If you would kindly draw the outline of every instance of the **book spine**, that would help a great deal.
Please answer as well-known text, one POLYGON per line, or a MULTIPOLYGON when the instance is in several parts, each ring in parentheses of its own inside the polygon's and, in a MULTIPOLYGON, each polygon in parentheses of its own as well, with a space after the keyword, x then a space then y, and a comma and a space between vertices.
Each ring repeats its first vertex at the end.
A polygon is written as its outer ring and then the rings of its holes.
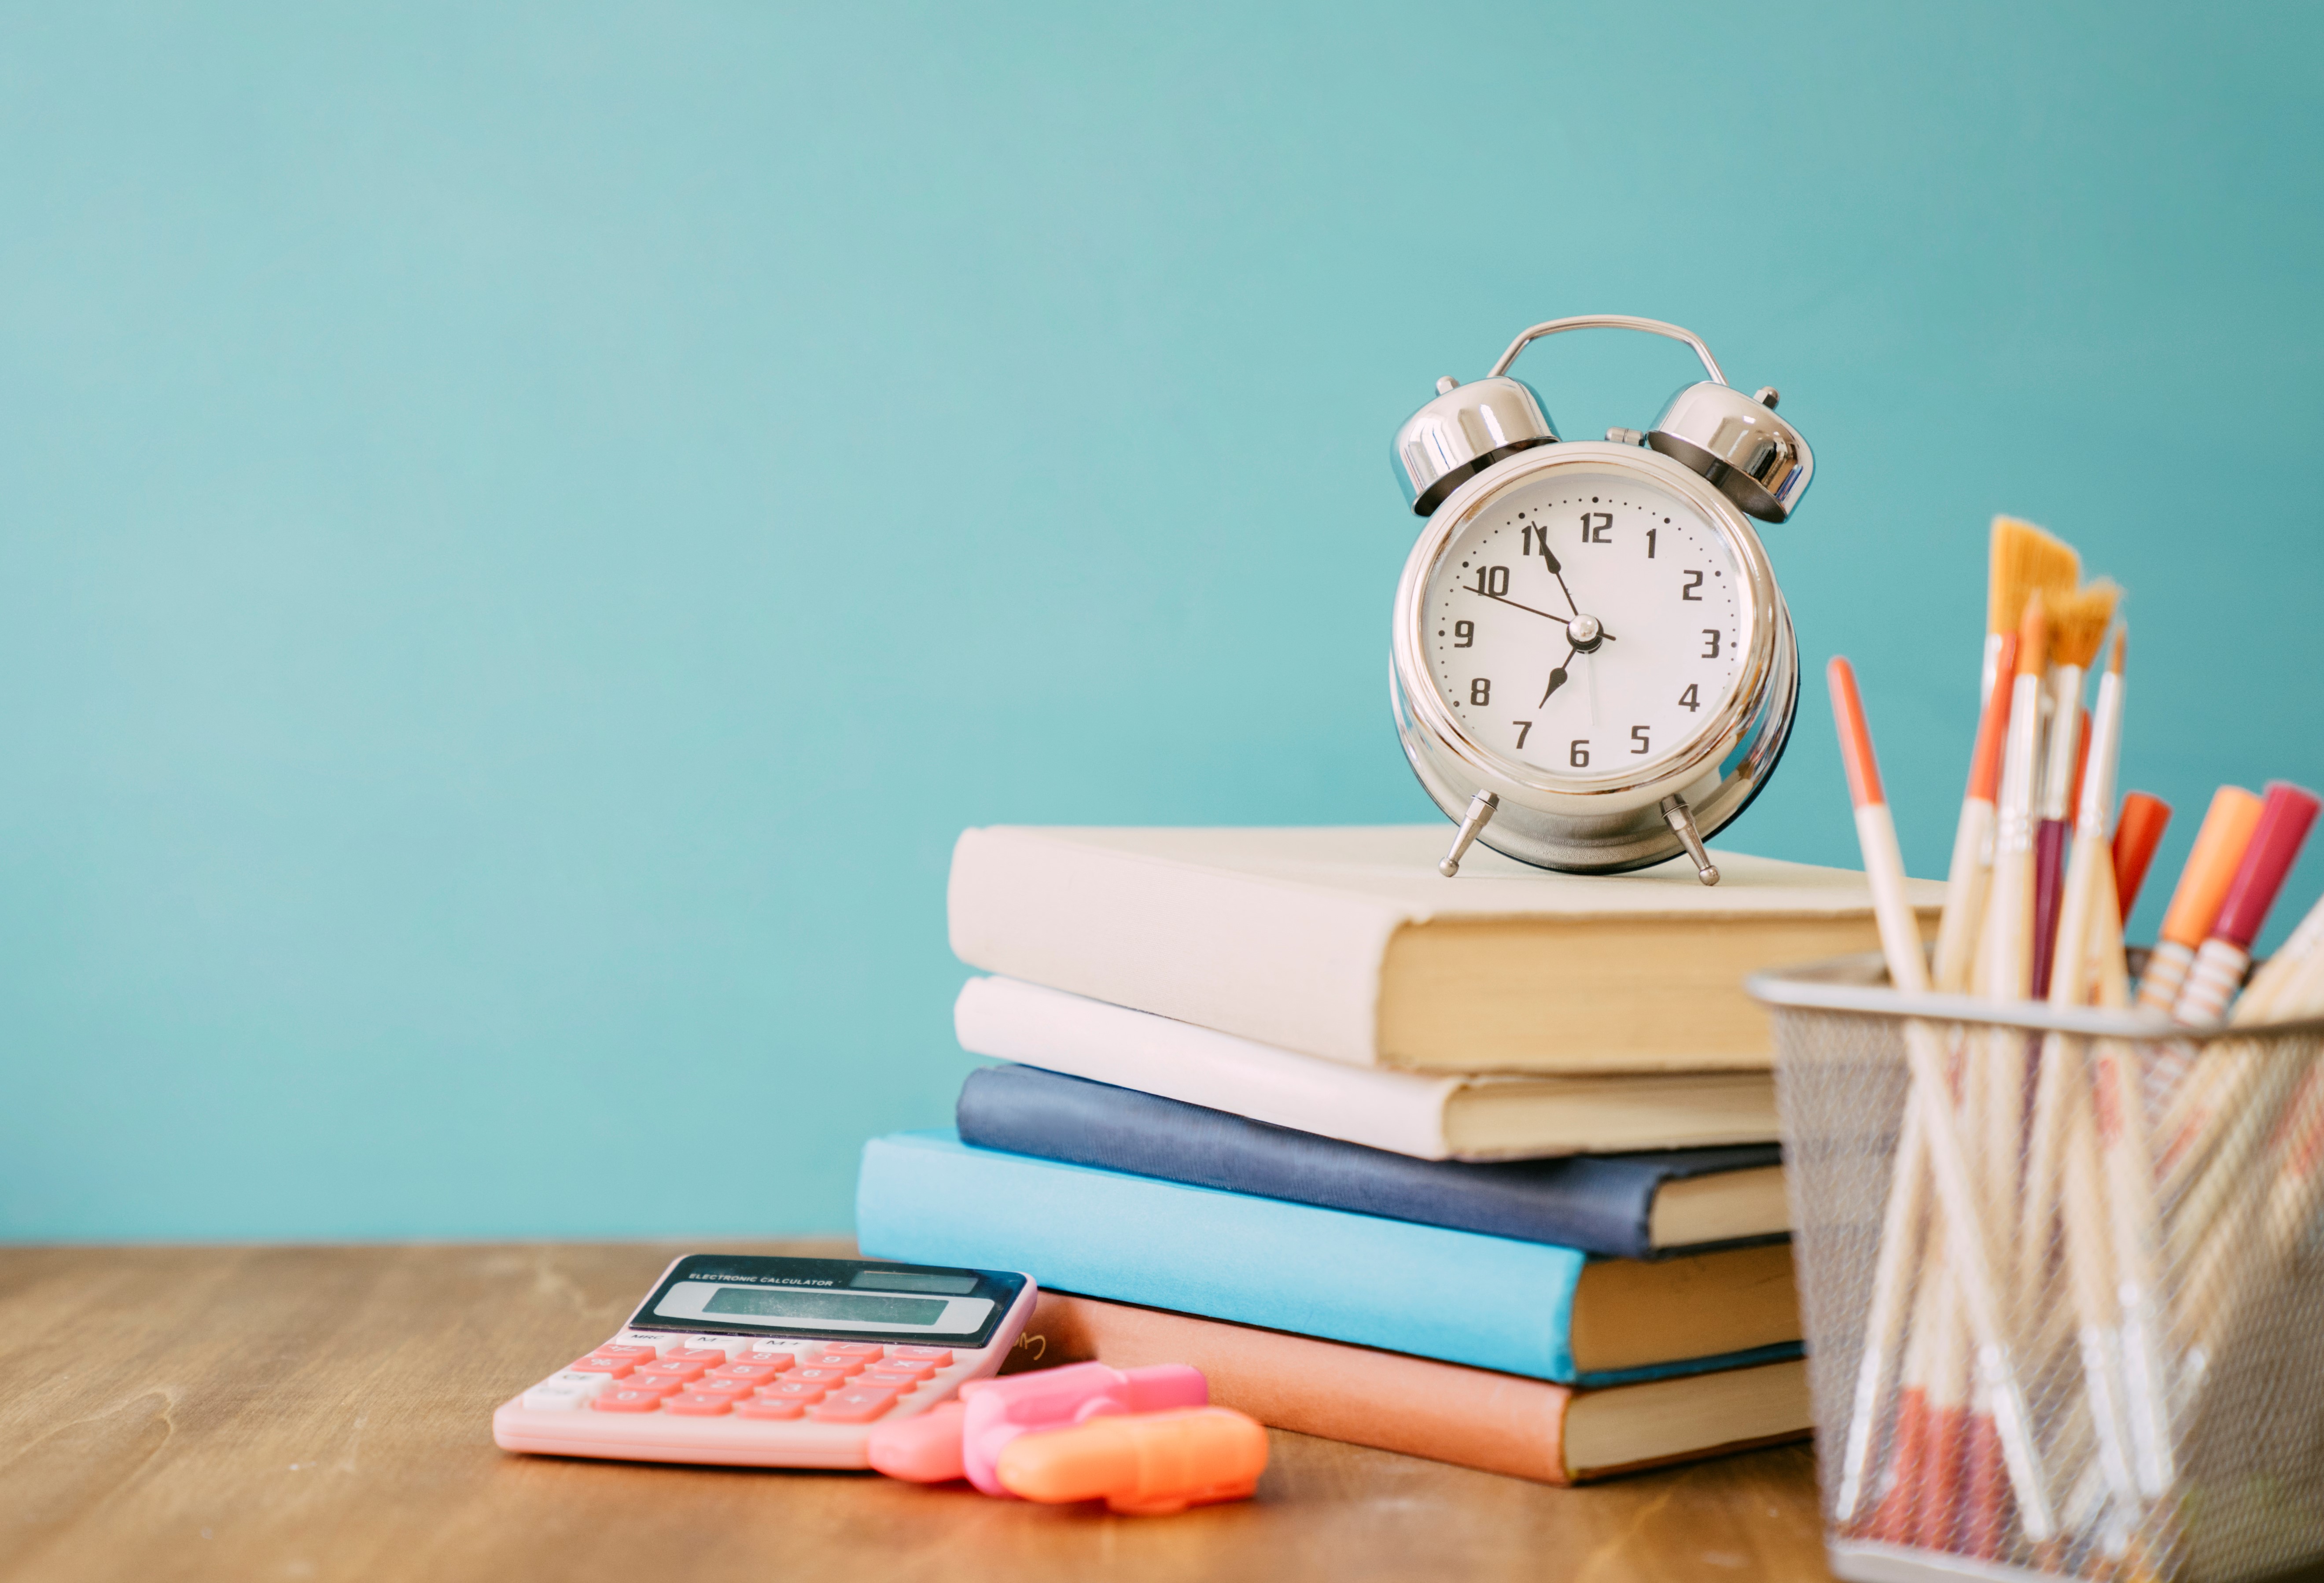
POLYGON ((1044 1291, 1006 1370, 1100 1359, 1119 1369, 1164 1363, 1189 1363, 1207 1376, 1213 1403, 1240 1410, 1270 1426, 1554 1485, 1572 1482, 1563 1452, 1563 1428, 1574 1393, 1567 1386, 1249 1327, 1044 1291))
POLYGON ((1045 836, 1038 831, 1000 827, 966 830, 954 846, 946 905, 954 954, 973 967, 1360 1066, 1376 1061, 1379 976, 1388 939, 1406 918, 1391 906, 1255 876, 1240 876, 1045 836))
POLYGON ((1262 1044, 1207 1027, 1008 978, 980 976, 964 984, 954 1008, 955 1035, 971 1054, 1015 1062, 1425 1159, 1443 1158, 1451 1151, 1444 1129, 1445 1107, 1462 1086, 1460 1080, 1357 1067, 1262 1044))
POLYGON ((1662 1172, 1637 1162, 1579 1159, 1512 1167, 1417 1160, 1123 1088, 1023 1066, 974 1071, 964 1082, 956 1109, 957 1134, 970 1146, 1365 1214, 1637 1259, 1653 1257, 1649 1216, 1662 1172))
POLYGON ((1584 1256, 1570 1249, 1492 1238, 965 1147, 948 1134, 906 1134, 871 1141, 864 1149, 857 1205, 858 1240, 866 1256, 966 1267, 1028 1271, 1044 1285, 1571 1384, 1570 1316, 1584 1256))

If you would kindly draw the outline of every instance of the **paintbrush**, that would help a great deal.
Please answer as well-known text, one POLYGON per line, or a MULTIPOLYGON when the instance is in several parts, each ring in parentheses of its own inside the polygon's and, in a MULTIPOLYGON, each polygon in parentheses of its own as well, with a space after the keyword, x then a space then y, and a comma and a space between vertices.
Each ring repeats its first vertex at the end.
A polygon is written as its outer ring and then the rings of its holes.
POLYGON ((2116 897, 2126 923, 2132 913, 2172 811, 2169 804, 2147 793, 2134 791, 2126 796, 2116 819, 2112 850, 2116 897))
MULTIPOLYGON (((1978 1389, 1989 1404, 1995 1441, 2026 1539, 2039 1546, 2055 1536, 2055 1523, 2048 1484, 1994 1275, 1990 1235, 1949 1105, 1943 1054, 1935 1030, 1924 1022, 1908 1018, 1903 1030, 1910 1077, 1907 1103, 1922 1108, 1930 1172, 1946 1236, 1947 1265, 1960 1288, 1960 1306, 1977 1349, 1978 1389)), ((1929 989, 1928 965, 1906 894, 1904 864, 1850 666, 1837 657, 1828 667, 1834 709, 1877 925, 1892 984, 1905 994, 1925 994, 1929 989)))
POLYGON ((2034 837, 2034 943, 2030 989, 2035 999, 2048 994, 2061 881, 2078 770, 2077 758, 2087 751, 2080 704, 2085 670, 2098 653, 2120 598, 2119 588, 2102 580, 2061 599, 2050 608, 2050 667, 2045 686, 2052 704, 2045 764, 2041 775, 2034 837))
MULTIPOLYGON (((1990 688, 1982 707, 1968 785, 1958 824, 1934 956, 1933 985, 1941 992, 1960 992, 1967 988, 1978 932, 1982 924, 1990 872, 1995 829, 1995 800, 2015 688, 1990 688)), ((2002 635, 1997 652, 1999 664, 2014 676, 2019 636, 2014 630, 2002 635)))
POLYGON ((2080 560, 2073 548, 2034 524, 1998 514, 1992 521, 1989 557, 1987 627, 1979 692, 1980 704, 1993 694, 1997 681, 2010 674, 2000 664, 2001 640, 2020 630, 2025 601, 2037 591, 2052 602, 2070 594, 2080 583, 2080 560))
POLYGON ((2143 1010, 2169 1015, 2200 946, 2207 939, 2259 818, 2262 799, 2240 787, 2223 786, 2215 794, 2181 872, 2140 982, 2137 1004, 2143 1010))

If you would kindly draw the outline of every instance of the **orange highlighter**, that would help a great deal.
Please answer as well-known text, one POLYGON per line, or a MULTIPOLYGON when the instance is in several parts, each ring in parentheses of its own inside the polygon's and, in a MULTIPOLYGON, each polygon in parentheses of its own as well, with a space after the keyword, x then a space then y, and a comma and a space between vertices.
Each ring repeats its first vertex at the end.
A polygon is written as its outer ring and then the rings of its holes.
POLYGON ((1256 1421, 1231 1409, 1210 1406, 1132 1415, 1102 1416, 1076 1427, 1026 1433, 1011 1440, 1001 1450, 995 1468, 999 1480, 1013 1496, 1038 1503, 1065 1503, 1103 1498, 1111 1511, 1128 1514, 1170 1514, 1192 1505, 1250 1497, 1268 1457, 1266 1430, 1256 1421))

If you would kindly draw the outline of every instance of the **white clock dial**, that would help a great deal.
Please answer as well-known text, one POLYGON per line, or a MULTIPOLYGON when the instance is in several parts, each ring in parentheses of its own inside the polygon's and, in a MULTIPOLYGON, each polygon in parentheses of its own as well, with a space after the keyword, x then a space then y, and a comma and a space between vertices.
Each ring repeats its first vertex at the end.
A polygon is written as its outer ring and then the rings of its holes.
POLYGON ((1643 780, 1697 741, 1737 684, 1748 638, 1741 571, 1726 536, 1696 509, 1651 481, 1618 472, 1561 471, 1499 492, 1446 545, 1432 571, 1421 604, 1422 645, 1442 700, 1463 732, 1478 745, 1570 783, 1643 780))

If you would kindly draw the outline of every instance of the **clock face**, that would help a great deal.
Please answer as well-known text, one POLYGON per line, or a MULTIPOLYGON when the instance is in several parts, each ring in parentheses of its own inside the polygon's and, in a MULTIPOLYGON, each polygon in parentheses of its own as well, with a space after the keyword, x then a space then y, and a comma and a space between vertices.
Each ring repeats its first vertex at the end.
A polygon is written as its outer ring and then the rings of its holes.
POLYGON ((1463 732, 1478 745, 1562 781, 1600 784, 1650 779, 1715 722, 1738 679, 1748 640, 1744 575, 1728 538, 1701 511, 1655 482, 1621 470, 1557 470, 1513 483, 1471 514, 1437 558, 1420 602, 1422 647, 1443 703, 1463 732))

